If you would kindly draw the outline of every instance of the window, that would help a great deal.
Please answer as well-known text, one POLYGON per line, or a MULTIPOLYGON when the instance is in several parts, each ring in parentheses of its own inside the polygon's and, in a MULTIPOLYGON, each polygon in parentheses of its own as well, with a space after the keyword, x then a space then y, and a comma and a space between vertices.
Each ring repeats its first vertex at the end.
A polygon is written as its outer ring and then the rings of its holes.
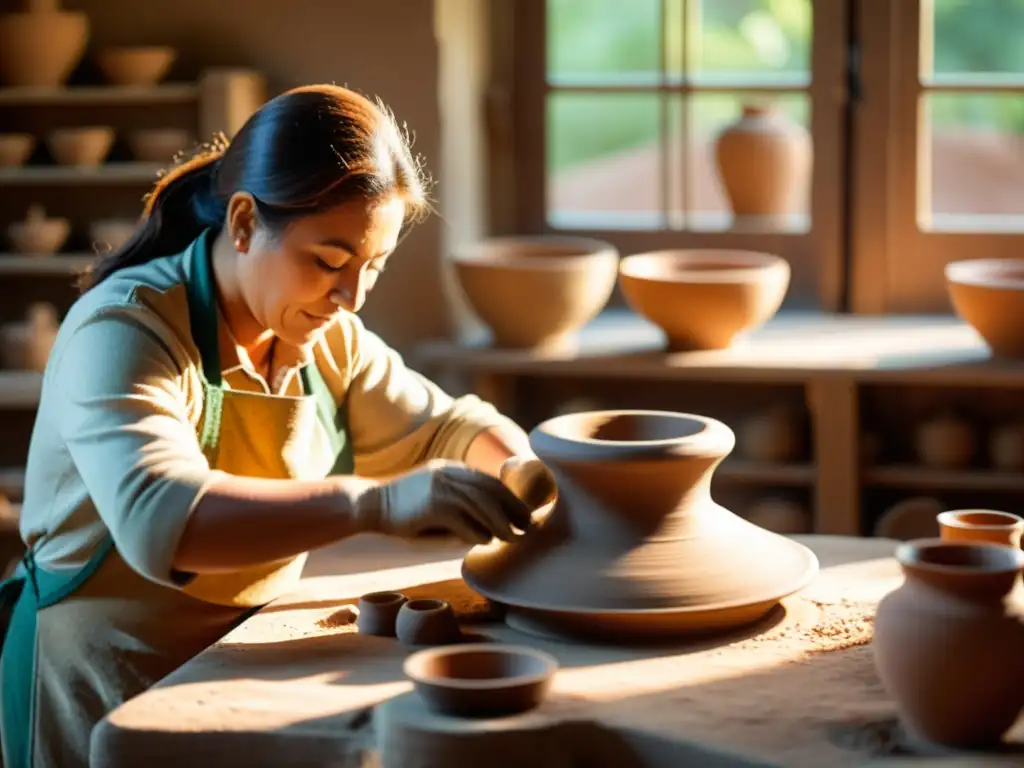
POLYGON ((1023 0, 516 0, 495 25, 505 30, 513 61, 508 104, 511 157, 491 188, 509 196, 497 227, 504 231, 582 234, 610 240, 624 253, 676 247, 747 248, 775 252, 789 259, 794 269, 789 305, 871 312, 949 312, 942 269, 948 261, 963 258, 1019 255, 1024 219, 1024 51, 1017 38, 1024 22, 1023 0), (734 216, 715 157, 716 136, 748 105, 767 101, 809 135, 814 160, 797 200, 785 216, 734 216))

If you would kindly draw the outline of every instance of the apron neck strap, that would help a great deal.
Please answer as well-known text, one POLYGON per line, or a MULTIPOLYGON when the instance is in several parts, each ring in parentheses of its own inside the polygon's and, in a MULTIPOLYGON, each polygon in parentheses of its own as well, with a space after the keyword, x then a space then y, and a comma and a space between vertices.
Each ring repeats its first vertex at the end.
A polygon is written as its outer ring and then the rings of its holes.
POLYGON ((221 370, 218 333, 217 300, 210 245, 213 234, 212 229, 207 229, 191 244, 191 277, 187 282, 187 290, 190 322, 193 338, 199 350, 203 375, 208 383, 213 386, 221 386, 221 370))

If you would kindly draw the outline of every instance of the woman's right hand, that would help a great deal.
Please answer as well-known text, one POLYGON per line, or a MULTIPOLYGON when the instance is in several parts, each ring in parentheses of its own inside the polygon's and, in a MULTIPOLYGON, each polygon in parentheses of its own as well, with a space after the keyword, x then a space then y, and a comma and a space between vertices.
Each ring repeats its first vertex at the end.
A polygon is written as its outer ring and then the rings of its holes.
POLYGON ((518 535, 515 529, 526 531, 531 523, 531 510, 497 478, 454 461, 433 460, 420 467, 370 488, 361 494, 356 504, 356 516, 361 530, 411 538, 432 530, 444 530, 470 543, 485 544, 495 537, 508 542, 518 535))

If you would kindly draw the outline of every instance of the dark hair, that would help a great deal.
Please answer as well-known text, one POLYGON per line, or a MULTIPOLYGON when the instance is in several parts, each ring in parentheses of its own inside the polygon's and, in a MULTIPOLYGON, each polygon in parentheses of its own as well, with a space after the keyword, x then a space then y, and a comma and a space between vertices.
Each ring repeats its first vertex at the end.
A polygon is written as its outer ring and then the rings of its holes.
POLYGON ((294 219, 326 210, 353 199, 378 200, 397 193, 405 199, 407 207, 406 223, 414 222, 430 210, 423 167, 412 155, 408 136, 385 105, 345 88, 329 84, 292 89, 267 102, 249 118, 229 144, 223 137, 199 150, 193 157, 164 173, 146 199, 142 221, 129 240, 120 248, 102 257, 82 278, 79 286, 86 291, 120 269, 182 251, 207 228, 221 229, 231 195, 244 190, 253 196, 261 223, 278 230, 294 219))

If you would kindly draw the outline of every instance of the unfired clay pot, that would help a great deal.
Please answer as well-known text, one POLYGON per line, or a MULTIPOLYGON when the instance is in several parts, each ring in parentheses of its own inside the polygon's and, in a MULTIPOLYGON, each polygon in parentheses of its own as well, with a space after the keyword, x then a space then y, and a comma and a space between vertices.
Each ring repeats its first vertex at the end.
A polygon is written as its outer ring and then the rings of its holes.
POLYGON ((781 305, 789 286, 790 266, 784 259, 770 254, 746 251, 710 250, 672 250, 631 255, 619 262, 620 283, 628 305, 666 332, 670 351, 725 349, 741 334, 756 329, 773 317, 781 305))
POLYGON ((22 221, 9 224, 8 233, 13 251, 20 254, 28 254, 47 255, 55 253, 63 246, 70 233, 71 227, 68 219, 47 217, 44 208, 38 205, 29 206, 26 218, 22 221))
POLYGON ((987 344, 994 356, 1016 359, 1024 358, 1024 325, 1019 321, 1024 315, 1024 259, 978 259, 949 263, 945 269, 946 284, 952 304, 957 314, 975 329, 987 344))
POLYGON ((23 0, 24 12, 0 15, 0 80, 10 86, 56 87, 63 85, 84 54, 89 34, 89 21, 85 13, 60 11, 60 0, 23 0))
POLYGON ((0 329, 0 351, 5 369, 44 372, 59 326, 58 315, 54 306, 48 303, 35 303, 28 308, 25 321, 5 324, 0 329))
POLYGON ((398 611, 395 628, 396 635, 403 644, 411 646, 443 645, 458 642, 461 638, 461 631, 452 606, 446 600, 418 599, 405 602, 398 611))
POLYGON ((118 46, 101 49, 96 56, 97 64, 106 79, 113 85, 126 86, 148 86, 158 84, 168 73, 177 56, 177 50, 168 46, 118 46))
POLYGON ((927 420, 918 426, 915 435, 915 447, 919 460, 926 466, 945 469, 961 469, 971 465, 977 448, 977 436, 975 427, 965 418, 951 411, 946 411, 927 420))
POLYGON ((606 638, 665 636, 729 629, 754 622, 768 614, 780 599, 802 588, 819 570, 815 555, 801 544, 757 527, 715 503, 709 494, 713 471, 734 447, 734 434, 723 422, 695 415, 655 411, 605 411, 561 416, 542 423, 530 433, 530 446, 556 477, 558 498, 550 514, 517 540, 474 547, 465 558, 462 575, 471 588, 507 608, 507 620, 517 628, 541 633, 606 638))
POLYGON ((358 602, 358 611, 357 626, 361 634, 394 637, 396 633, 396 621, 399 610, 407 601, 406 596, 398 592, 377 592, 363 595, 358 602))
POLYGON ((785 463, 797 461, 803 457, 806 451, 805 428, 805 421, 799 408, 787 404, 771 407, 745 420, 737 431, 737 453, 744 458, 753 461, 767 463, 785 463))
POLYGON ((877 611, 873 644, 875 663, 882 682, 895 703, 913 741, 918 739, 956 748, 978 748, 994 746, 1014 723, 1024 702, 1024 625, 1007 598, 1015 586, 1024 562, 1024 552, 1017 548, 992 544, 948 542, 929 539, 906 542, 895 552, 905 577, 904 584, 883 598, 877 611))
POLYGON ((193 141, 191 135, 187 130, 169 128, 167 129, 151 129, 135 131, 129 135, 128 142, 132 153, 136 160, 143 162, 161 163, 173 161, 178 154, 185 151, 193 141))
POLYGON ((95 220, 89 227, 90 237, 95 247, 102 252, 118 250, 132 236, 139 224, 138 220, 123 218, 95 220))
POLYGON ((1005 512, 990 510, 952 510, 941 513, 937 519, 940 530, 940 539, 947 541, 974 542, 987 542, 1020 548, 1024 528, 1024 518, 1005 512))
POLYGON ((467 717, 489 717, 519 713, 536 707, 543 701, 550 687, 551 681, 559 666, 556 660, 548 654, 526 646, 482 643, 475 643, 451 647, 423 650, 409 656, 403 665, 404 672, 413 682, 415 690, 430 708, 445 714, 467 717))
POLYGON ((103 163, 110 151, 114 138, 114 130, 108 126, 90 126, 86 127, 73 127, 56 129, 49 134, 46 140, 48 147, 57 164, 67 166, 93 167, 103 163))
POLYGON ((0 137, 0 167, 17 167, 22 165, 27 161, 36 145, 36 137, 26 133, 2 133, 0 137))
POLYGON ((780 215, 794 212, 807 192, 812 164, 812 142, 806 129, 792 122, 780 111, 768 104, 746 104, 741 116, 718 135, 715 145, 715 157, 720 178, 733 211, 736 215, 780 215))
POLYGON ((1024 471, 1024 423, 1010 423, 997 428, 990 434, 988 450, 992 464, 996 469, 1004 471, 1024 471))
POLYGON ((452 259, 456 276, 470 306, 476 314, 493 332, 495 347, 552 349, 565 346, 579 329, 593 319, 605 307, 615 286, 618 264, 618 251, 606 243, 587 239, 540 236, 497 238, 484 240, 454 253, 452 259))

